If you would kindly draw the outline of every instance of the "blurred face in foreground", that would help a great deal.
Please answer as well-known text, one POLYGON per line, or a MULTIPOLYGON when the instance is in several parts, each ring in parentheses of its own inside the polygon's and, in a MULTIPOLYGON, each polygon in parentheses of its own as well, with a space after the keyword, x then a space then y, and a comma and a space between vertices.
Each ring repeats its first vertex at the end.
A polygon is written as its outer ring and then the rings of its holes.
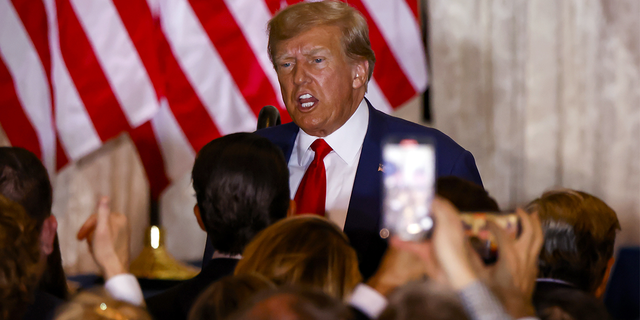
POLYGON ((284 102, 289 113, 295 123, 308 134, 313 136, 324 137, 332 133, 343 125, 356 110, 365 93, 368 65, 367 60, 355 61, 346 57, 341 40, 342 35, 340 29, 336 26, 329 26, 321 25, 312 28, 278 44, 276 48, 275 63, 284 102))

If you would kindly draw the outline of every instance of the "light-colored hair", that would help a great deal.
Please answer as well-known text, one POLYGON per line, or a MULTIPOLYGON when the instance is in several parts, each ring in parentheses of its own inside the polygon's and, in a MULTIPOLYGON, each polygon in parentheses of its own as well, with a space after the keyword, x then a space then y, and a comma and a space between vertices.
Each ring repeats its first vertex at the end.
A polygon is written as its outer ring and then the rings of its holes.
POLYGON ((118 319, 141 320, 150 320, 152 319, 145 309, 126 302, 116 300, 110 297, 102 287, 81 292, 70 301, 59 308, 56 313, 55 320, 105 320, 118 319))
POLYGON ((235 314, 228 318, 230 320, 278 320, 283 319, 294 320, 347 320, 353 318, 350 309, 338 299, 329 295, 324 292, 314 288, 299 286, 285 286, 272 290, 267 290, 258 294, 246 304, 235 314))
POLYGON ((334 297, 342 299, 351 293, 353 289, 361 280, 356 253, 350 245, 346 235, 335 224, 324 218, 313 215, 302 215, 282 220, 270 226, 257 235, 245 249, 243 256, 235 270, 236 275, 242 274, 257 273, 269 278, 277 285, 303 285, 319 289, 334 297))
POLYGON ((36 219, 31 219, 20 205, 0 195, 0 319, 21 319, 26 309, 38 282, 42 267, 40 263, 40 247, 38 226, 36 219))
POLYGON ((588 292, 594 292, 602 282, 609 260, 613 256, 616 233, 621 228, 616 213, 608 205, 598 198, 585 192, 568 189, 559 189, 543 193, 541 197, 528 204, 526 208, 528 212, 538 212, 544 233, 544 242, 539 259, 540 276, 568 281, 588 292))
POLYGON ((446 286, 430 280, 409 283, 393 291, 388 298, 389 303, 387 307, 378 318, 380 320, 401 320, 420 319, 443 320, 464 320, 468 319, 463 306, 457 294, 450 288, 446 286))
POLYGON ((317 2, 303 2, 289 6, 278 13, 269 21, 268 26, 269 39, 268 44, 268 49, 271 60, 276 70, 276 48, 279 43, 294 37, 317 26, 337 26, 343 34, 341 38, 343 51, 350 60, 357 61, 368 60, 368 76, 367 81, 371 79, 376 59, 369 40, 369 31, 366 19, 355 9, 342 1, 321 1, 317 2))
POLYGON ((209 320, 226 319, 243 305, 248 302, 258 293, 267 289, 275 289, 275 285, 271 281, 260 275, 256 274, 245 274, 239 275, 227 276, 209 286, 205 291, 201 293, 196 301, 193 305, 189 314, 188 320, 209 320))

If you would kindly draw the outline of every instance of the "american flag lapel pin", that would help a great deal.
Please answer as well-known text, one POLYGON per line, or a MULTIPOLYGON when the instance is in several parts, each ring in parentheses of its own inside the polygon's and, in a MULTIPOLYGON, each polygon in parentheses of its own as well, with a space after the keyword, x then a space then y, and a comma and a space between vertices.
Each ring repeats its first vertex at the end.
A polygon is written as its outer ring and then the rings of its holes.
POLYGON ((378 168, 378 172, 384 172, 384 168, 383 164, 379 164, 378 168))

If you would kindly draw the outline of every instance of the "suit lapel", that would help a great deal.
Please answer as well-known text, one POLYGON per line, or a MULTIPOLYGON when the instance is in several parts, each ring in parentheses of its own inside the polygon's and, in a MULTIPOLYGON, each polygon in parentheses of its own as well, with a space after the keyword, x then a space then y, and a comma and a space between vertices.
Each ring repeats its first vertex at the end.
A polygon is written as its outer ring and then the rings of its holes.
POLYGON ((375 110, 367 100, 369 111, 369 121, 367 131, 364 140, 349 205, 344 231, 350 238, 354 247, 359 251, 367 249, 372 232, 379 230, 380 222, 380 210, 381 178, 382 172, 378 171, 379 166, 381 163, 381 149, 382 133, 387 131, 377 110, 375 110))

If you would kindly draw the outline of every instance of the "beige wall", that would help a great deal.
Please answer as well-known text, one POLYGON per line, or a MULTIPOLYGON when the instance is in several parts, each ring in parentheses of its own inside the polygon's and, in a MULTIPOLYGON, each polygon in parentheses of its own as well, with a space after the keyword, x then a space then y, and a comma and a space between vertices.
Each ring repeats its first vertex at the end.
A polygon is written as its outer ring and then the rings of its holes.
POLYGON ((430 22, 432 85, 435 126, 448 134, 474 154, 486 188, 496 197, 503 209, 524 204, 548 188, 559 186, 581 189, 602 198, 617 211, 623 228, 619 244, 639 244, 640 238, 640 0, 428 0, 430 22))
MULTIPOLYGON (((432 102, 434 126, 451 136, 474 154, 485 186, 504 208, 522 205, 550 187, 563 186, 584 190, 602 198, 618 212, 623 228, 619 238, 621 244, 640 245, 640 48, 640 0, 429 0, 432 102)), ((143 231, 148 222, 148 187, 140 161, 128 137, 123 135, 96 152, 60 172, 54 182, 54 213, 59 220, 64 263, 70 273, 87 272, 96 270, 84 244, 77 243, 74 234, 92 210, 100 194, 112 196, 114 209, 126 213, 132 221, 132 251, 135 256, 141 250, 143 231)), ((205 238, 191 215, 195 200, 189 184, 189 173, 164 193, 161 205, 167 248, 179 259, 198 259, 202 253, 205 238)), ((421 115, 420 100, 416 99, 397 111, 396 115, 419 123, 421 115)), ((0 146, 9 144, 0 127, 0 146)))

